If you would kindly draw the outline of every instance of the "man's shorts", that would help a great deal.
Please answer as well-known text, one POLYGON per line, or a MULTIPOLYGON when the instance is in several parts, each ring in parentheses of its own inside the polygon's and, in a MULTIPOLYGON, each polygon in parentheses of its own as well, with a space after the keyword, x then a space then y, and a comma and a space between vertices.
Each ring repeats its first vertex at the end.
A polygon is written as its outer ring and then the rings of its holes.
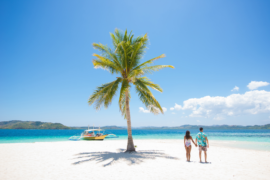
POLYGON ((199 145, 199 151, 207 151, 207 147, 205 146, 203 146, 199 145))

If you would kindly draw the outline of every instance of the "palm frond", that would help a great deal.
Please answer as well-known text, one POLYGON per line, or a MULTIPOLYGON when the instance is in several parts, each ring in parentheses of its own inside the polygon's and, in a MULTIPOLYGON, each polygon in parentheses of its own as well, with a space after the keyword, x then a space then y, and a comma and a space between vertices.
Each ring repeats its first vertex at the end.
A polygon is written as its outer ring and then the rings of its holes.
POLYGON ((116 48, 121 41, 112 33, 110 33, 110 37, 111 36, 114 48, 116 48))
POLYGON ((162 58, 166 57, 165 56, 165 54, 163 54, 159 56, 149 60, 139 65, 132 70, 135 70, 140 69, 149 65, 150 64, 151 64, 156 60, 162 58))
POLYGON ((115 35, 119 42, 123 41, 123 35, 120 30, 116 28, 115 31, 115 35))
POLYGON ((94 68, 101 68, 107 70, 113 74, 114 73, 121 73, 121 69, 122 70, 121 66, 114 62, 102 56, 95 54, 92 55, 98 58, 96 60, 95 58, 92 62, 94 66, 94 68))
POLYGON ((168 65, 157 65, 153 66, 147 66, 140 69, 144 72, 144 74, 148 73, 152 73, 160 70, 166 68, 174 68, 174 66, 168 65))
POLYGON ((143 75, 144 73, 145 72, 140 69, 137 70, 135 70, 131 71, 128 75, 128 78, 133 79, 137 77, 139 77, 143 75))
POLYGON ((163 113, 163 110, 159 103, 155 98, 149 89, 145 86, 141 86, 141 84, 139 83, 135 83, 136 91, 138 94, 140 99, 143 103, 144 105, 145 103, 146 108, 148 108, 150 112, 155 113, 153 114, 163 113))
POLYGON ((99 44, 95 43, 93 43, 94 50, 95 49, 96 49, 100 51, 105 58, 109 59, 115 63, 117 64, 117 66, 121 67, 121 63, 120 63, 118 58, 116 54, 108 47, 107 46, 100 43, 99 44))
POLYGON ((146 46, 148 43, 148 37, 146 33, 143 37, 141 37, 137 38, 133 43, 132 41, 133 48, 132 53, 130 59, 130 64, 129 69, 133 69, 134 67, 138 66, 139 63, 145 52, 146 46))
POLYGON ((139 77, 141 78, 136 78, 135 81, 136 81, 135 84, 139 84, 138 83, 142 86, 144 87, 145 86, 151 87, 151 88, 160 92, 163 92, 162 88, 157 84, 154 83, 150 81, 151 80, 146 77, 139 77))
POLYGON ((93 105, 91 104, 95 103, 95 109, 99 110, 103 104, 106 109, 109 106, 118 88, 119 83, 122 82, 122 78, 117 78, 117 80, 109 83, 104 84, 96 89, 94 93, 90 96, 89 101, 88 100, 89 105, 93 105))

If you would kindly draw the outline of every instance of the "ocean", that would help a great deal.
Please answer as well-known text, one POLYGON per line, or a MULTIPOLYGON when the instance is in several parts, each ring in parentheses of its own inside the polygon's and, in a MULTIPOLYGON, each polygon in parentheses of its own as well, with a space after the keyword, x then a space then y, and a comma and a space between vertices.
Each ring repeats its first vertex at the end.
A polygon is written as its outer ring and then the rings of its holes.
MULTIPOLYGON (((211 146, 211 140, 214 140, 215 144, 233 147, 249 149, 263 150, 270 151, 270 130, 232 130, 228 129, 224 130, 207 130, 203 130, 208 136, 211 146)), ((84 129, 68 130, 19 130, 9 129, 5 130, 1 129, 0 132, 0 143, 22 143, 45 142, 68 141, 69 137, 74 136, 80 136, 84 129)), ((166 129, 157 129, 153 130, 141 129, 133 129, 132 131, 134 142, 137 139, 182 139, 185 134, 186 130, 166 129)), ((127 139, 127 130, 106 130, 106 133, 113 134, 117 135, 120 138, 106 138, 105 141, 112 140, 127 139)), ((195 140, 195 137, 198 132, 199 131, 195 129, 190 129, 191 135, 195 140)))

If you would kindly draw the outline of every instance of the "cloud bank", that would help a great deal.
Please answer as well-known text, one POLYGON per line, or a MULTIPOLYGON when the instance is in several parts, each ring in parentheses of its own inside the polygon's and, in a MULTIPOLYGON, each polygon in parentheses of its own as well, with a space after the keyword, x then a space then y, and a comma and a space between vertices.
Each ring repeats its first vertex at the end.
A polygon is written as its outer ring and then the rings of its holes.
POLYGON ((262 90, 256 90, 252 91, 249 91, 244 94, 233 94, 226 97, 217 96, 215 97, 207 96, 200 98, 192 98, 187 100, 183 102, 183 107, 177 104, 172 108, 178 107, 177 111, 178 110, 192 110, 190 117, 202 117, 213 118, 217 120, 221 120, 227 116, 231 116, 245 114, 254 114, 270 112, 270 92, 262 90))

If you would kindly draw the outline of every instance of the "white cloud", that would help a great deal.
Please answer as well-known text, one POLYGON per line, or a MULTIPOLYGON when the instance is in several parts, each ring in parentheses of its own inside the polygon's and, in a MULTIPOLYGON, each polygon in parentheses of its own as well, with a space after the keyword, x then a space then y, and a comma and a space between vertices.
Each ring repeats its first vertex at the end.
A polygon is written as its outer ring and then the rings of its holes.
POLYGON ((182 106, 177 104, 176 102, 175 105, 175 106, 170 108, 170 110, 181 110, 182 106))
POLYGON ((249 91, 244 94, 233 94, 226 97, 217 96, 215 97, 206 96, 201 98, 192 98, 187 100, 183 102, 182 110, 190 110, 193 112, 188 116, 193 117, 203 117, 214 118, 215 120, 219 120, 223 119, 227 116, 232 116, 244 114, 254 114, 270 112, 270 92, 262 90, 255 90, 253 91, 249 91))
POLYGON ((172 114, 177 114, 174 112, 172 112, 172 114))
POLYGON ((239 91, 239 87, 235 86, 231 91, 239 91))
MULTIPOLYGON (((139 112, 148 113, 150 113, 150 111, 146 109, 142 108, 144 107, 139 107, 139 112)), ((167 108, 163 107, 162 107, 164 114, 167 110, 167 108)))
POLYGON ((197 120, 197 122, 200 122, 200 120, 197 120))
POLYGON ((260 87, 267 86, 270 84, 268 82, 258 81, 252 81, 246 86, 251 90, 253 90, 259 88, 260 87))
POLYGON ((146 109, 142 108, 144 107, 139 107, 139 112, 148 113, 150 113, 150 111, 146 109))
POLYGON ((167 110, 167 108, 163 107, 162 107, 164 114, 167 110))

